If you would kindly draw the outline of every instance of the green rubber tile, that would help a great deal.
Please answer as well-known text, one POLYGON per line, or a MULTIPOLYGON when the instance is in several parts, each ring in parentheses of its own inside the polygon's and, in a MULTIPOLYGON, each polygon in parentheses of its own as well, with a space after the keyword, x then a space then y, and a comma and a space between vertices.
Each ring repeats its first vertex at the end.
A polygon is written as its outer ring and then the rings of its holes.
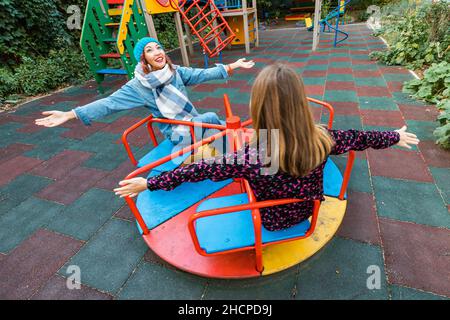
POLYGON ((334 52, 330 51, 329 54, 330 59, 332 57, 349 57, 349 53, 343 52, 334 52))
POLYGON ((294 294, 298 267, 296 266, 284 271, 268 276, 263 277, 239 280, 225 280, 211 279, 209 282, 204 299, 211 300, 223 299, 226 300, 277 300, 281 299, 285 300, 292 299, 294 294))
POLYGON ((363 54, 353 53, 349 55, 351 56, 350 57, 355 60, 365 60, 370 61, 370 59, 367 54, 363 54))
POLYGON ((0 216, 0 252, 7 253, 13 249, 37 230, 45 226, 62 210, 63 206, 56 203, 31 197, 10 211, 0 216))
POLYGON ((406 124, 408 128, 408 131, 411 132, 415 133, 420 140, 436 140, 436 138, 433 134, 433 132, 436 128, 437 126, 436 122, 423 121, 413 120, 406 120, 406 124))
POLYGON ((124 200, 115 195, 113 191, 109 191, 100 189, 92 188, 70 205, 65 207, 63 211, 48 224, 48 229, 82 240, 87 240, 108 220, 123 206, 124 200))
MULTIPOLYGON (((368 193, 372 193, 372 188, 370 179, 369 174, 368 164, 366 159, 355 158, 350 179, 348 186, 348 190, 368 193)), ((333 162, 337 165, 343 175, 347 162, 347 155, 342 155, 340 156, 331 156, 333 162)))
MULTIPOLYGON (((80 267, 81 271, 81 283, 96 289, 114 294, 119 290, 130 276, 147 250, 147 246, 139 234, 135 223, 117 219, 111 219, 88 243, 59 270, 59 274, 66 276, 67 267, 71 265, 76 265, 80 267)), ((152 285, 147 282, 146 285, 152 285)))
POLYGON ((414 76, 410 74, 404 74, 388 73, 384 73, 383 75, 386 81, 397 81, 402 82, 414 79, 414 76))
POLYGON ((24 156, 35 158, 43 160, 47 160, 58 154, 63 151, 69 148, 73 145, 79 143, 79 141, 74 139, 66 138, 62 138, 55 136, 55 137, 37 144, 35 148, 31 150, 24 153, 24 156))
POLYGON ((437 168, 431 167, 430 170, 432 175, 439 190, 440 190, 445 202, 446 202, 448 206, 450 203, 450 162, 449 164, 449 168, 437 168))
POLYGON ((0 148, 4 148, 11 144, 18 142, 20 142, 24 139, 25 135, 21 133, 16 132, 16 130, 24 126, 22 125, 24 124, 14 122, 10 122, 0 126, 0 148))
POLYGON ((328 74, 327 77, 327 81, 353 81, 354 79, 353 75, 351 74, 328 74))
MULTIPOLYGON (((370 71, 374 71, 378 70, 378 66, 375 64, 361 64, 359 65, 352 65, 352 69, 355 70, 370 71)), ((392 81, 387 79, 386 79, 386 81, 392 81)))
POLYGON ((378 215, 396 220, 411 222, 438 227, 450 228, 450 216, 441 196, 435 185, 430 183, 422 183, 404 180, 393 179, 377 176, 372 177, 378 215))
POLYGON ((330 62, 329 67, 334 68, 348 68, 352 67, 351 61, 338 61, 336 62, 330 62))
POLYGON ((392 300, 449 300, 449 298, 448 298, 431 293, 418 290, 411 288, 395 285, 390 285, 391 297, 392 300))
POLYGON ((41 177, 25 174, 19 176, 7 184, 0 188, 0 215, 1 215, 9 211, 34 194, 38 192, 46 187, 54 181, 47 178, 41 177))
POLYGON ((329 66, 328 64, 320 64, 316 65, 306 65, 304 68, 304 70, 326 70, 330 67, 329 66))
POLYGON ((43 128, 43 129, 31 134, 24 134, 21 140, 21 142, 29 144, 42 144, 49 143, 49 144, 61 139, 59 136, 63 133, 69 130, 70 129, 59 127, 53 127, 51 128, 43 128))
POLYGON ((430 105, 426 103, 419 100, 417 100, 402 92, 392 92, 393 100, 398 103, 401 104, 413 105, 420 106, 427 106, 430 105))
POLYGON ((302 79, 305 85, 321 85, 325 86, 325 85, 327 78, 325 77, 302 77, 302 79))
POLYGON ((112 123, 122 117, 128 115, 129 111, 125 111, 123 112, 116 112, 96 120, 97 122, 106 123, 112 123))
POLYGON ((397 105, 391 98, 383 97, 366 97, 361 96, 359 99, 360 108, 363 109, 385 110, 399 110, 398 106, 397 105))
MULTIPOLYGON (((93 156, 83 163, 82 166, 110 171, 116 168, 128 158, 127 154, 124 149, 123 145, 116 143, 122 135, 103 132, 96 132, 84 140, 69 146, 69 149, 83 151, 92 152, 93 156)), ((133 153, 136 152, 137 148, 132 146, 131 147, 133 153)))
POLYGON ((355 82, 356 86, 378 86, 387 87, 387 83, 386 82, 383 78, 378 78, 373 77, 369 78, 355 78, 355 82))
POLYGON ((345 90, 326 90, 324 96, 325 101, 349 102, 358 102, 358 98, 356 93, 355 91, 345 90))
POLYGON ((207 281, 206 279, 180 271, 166 268, 162 266, 143 262, 132 275, 120 292, 118 296, 119 299, 140 300, 200 300, 205 289, 207 281))
MULTIPOLYGON (((362 125, 361 118, 358 116, 346 115, 335 115, 333 121, 333 129, 347 130, 352 129, 358 130, 362 130, 362 125)), ((321 123, 327 123, 328 119, 327 113, 326 115, 325 112, 321 120, 321 123)))
POLYGON ((377 246, 374 246, 350 240, 335 237, 330 243, 317 254, 310 259, 300 265, 295 298, 301 300, 331 299, 360 300, 366 299, 375 300, 388 300, 388 295, 387 286, 381 249, 377 246), (376 278, 377 281, 371 281, 376 278))

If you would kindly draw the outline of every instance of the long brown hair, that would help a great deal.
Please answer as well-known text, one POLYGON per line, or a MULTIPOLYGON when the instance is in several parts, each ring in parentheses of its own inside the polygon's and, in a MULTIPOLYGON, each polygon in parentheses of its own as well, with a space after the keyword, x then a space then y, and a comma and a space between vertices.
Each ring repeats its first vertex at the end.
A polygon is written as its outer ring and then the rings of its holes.
MULTIPOLYGON (((152 71, 149 66, 148 63, 145 58, 145 53, 143 52, 141 56, 140 63, 141 63, 144 74, 147 74, 151 72, 152 71)), ((164 53, 166 61, 166 62, 169 66, 170 70, 173 72, 175 69, 173 64, 171 60, 167 54, 165 53, 164 53)))
POLYGON ((334 142, 324 127, 315 124, 305 93, 303 81, 292 68, 279 62, 264 68, 257 77, 251 91, 250 111, 257 138, 260 129, 267 129, 269 133, 267 149, 268 156, 277 141, 271 141, 270 130, 279 129, 278 154, 272 154, 271 158, 278 157, 278 161, 280 170, 294 176, 304 176, 324 161, 329 154, 334 142))

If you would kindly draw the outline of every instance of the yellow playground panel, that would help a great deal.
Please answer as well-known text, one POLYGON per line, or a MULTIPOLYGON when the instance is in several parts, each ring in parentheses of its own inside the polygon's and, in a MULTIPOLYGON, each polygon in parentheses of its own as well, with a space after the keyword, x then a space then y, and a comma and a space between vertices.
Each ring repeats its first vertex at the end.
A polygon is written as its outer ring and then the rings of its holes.
MULTIPOLYGON (((233 16, 225 17, 231 29, 235 33, 236 37, 231 44, 234 45, 240 45, 245 44, 244 19, 242 15, 238 16, 233 16)), ((254 18, 255 13, 248 13, 248 18, 249 42, 255 42, 256 39, 255 34, 255 16, 254 18)))
POLYGON ((149 14, 169 13, 178 11, 177 9, 173 7, 170 0, 144 0, 146 8, 147 8, 149 14))

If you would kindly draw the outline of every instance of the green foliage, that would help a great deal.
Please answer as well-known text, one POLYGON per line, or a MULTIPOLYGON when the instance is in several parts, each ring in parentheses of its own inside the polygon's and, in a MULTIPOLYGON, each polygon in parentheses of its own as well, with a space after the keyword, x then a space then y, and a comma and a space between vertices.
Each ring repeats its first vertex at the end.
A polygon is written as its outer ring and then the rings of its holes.
MULTIPOLYGON (((375 52, 371 53, 371 58, 379 60, 389 65, 403 65, 413 69, 419 69, 430 65, 434 62, 438 62, 444 60, 450 60, 450 50, 448 49, 450 45, 450 10, 446 1, 442 1, 432 4, 427 4, 416 8, 412 7, 398 6, 394 9, 393 7, 383 19, 383 29, 375 34, 385 37, 390 46, 385 52, 375 52)), ((386 12, 385 7, 383 12, 386 12)))
POLYGON ((1 70, 0 68, 0 100, 2 100, 9 95, 18 91, 19 91, 20 86, 18 81, 16 77, 14 76, 12 72, 6 69, 2 68, 1 70))
POLYGON ((427 101, 433 103, 437 103, 437 107, 440 112, 438 119, 439 127, 434 131, 434 135, 438 138, 437 142, 445 148, 450 148, 450 63, 445 61, 438 64, 434 62, 424 73, 423 79, 415 79, 405 83, 403 89, 404 92, 410 94, 415 98, 427 101))
POLYGON ((170 50, 179 46, 175 23, 172 15, 168 14, 162 14, 158 15, 154 15, 153 18, 155 29, 158 30, 158 39, 166 50, 170 50))

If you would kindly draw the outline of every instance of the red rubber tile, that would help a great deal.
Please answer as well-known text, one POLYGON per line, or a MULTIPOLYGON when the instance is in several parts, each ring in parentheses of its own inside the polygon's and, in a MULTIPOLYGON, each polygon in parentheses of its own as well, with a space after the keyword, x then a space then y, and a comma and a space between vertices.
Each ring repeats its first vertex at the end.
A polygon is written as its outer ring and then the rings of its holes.
POLYGON ((211 92, 217 89, 217 84, 206 83, 202 83, 202 84, 197 85, 193 87, 192 91, 199 92, 211 92))
POLYGON ((108 190, 112 190, 117 187, 118 187, 118 182, 122 180, 129 174, 135 170, 137 168, 128 160, 127 160, 114 170, 95 183, 95 187, 96 187, 108 190))
POLYGON ((40 229, 16 248, 5 258, 0 263, 0 284, 0 298, 5 299, 28 299, 58 271, 64 264, 71 257, 81 248, 83 242, 46 230, 40 229))
POLYGON ((419 106, 399 104, 398 105, 403 115, 406 120, 414 120, 431 121, 436 121, 438 114, 439 116, 439 112, 436 107, 431 105, 429 106, 419 106))
POLYGON ((402 92, 403 84, 403 82, 395 81, 388 81, 387 84, 387 86, 390 92, 402 92))
POLYGON ((104 177, 109 172, 88 168, 79 167, 67 172, 66 176, 42 190, 36 195, 41 198, 67 205, 79 198, 83 193, 95 185, 96 182, 104 177))
POLYGON ((325 90, 324 86, 318 85, 305 85, 305 90, 307 95, 323 95, 325 90))
POLYGON ((0 187, 6 184, 18 176, 24 173, 29 171, 43 162, 43 161, 38 159, 26 157, 20 155, 9 159, 9 160, 3 162, 0 168, 0 187))
POLYGON ((330 57, 329 61, 331 62, 329 63, 334 62, 344 62, 351 61, 351 58, 349 57, 330 57))
POLYGON ((360 116, 359 104, 356 102, 332 102, 332 105, 334 109, 335 114, 338 115, 355 115, 360 116))
POLYGON ((327 74, 327 70, 304 70, 301 75, 303 77, 325 77, 327 74))
POLYGON ((357 59, 353 59, 352 61, 352 65, 372 65, 377 63, 375 61, 365 60, 357 59))
POLYGON ((437 145, 436 145, 434 141, 421 141, 418 146, 424 158, 427 165, 433 167, 446 168, 450 167, 450 152, 443 149, 437 145))
POLYGON ((418 152, 396 149, 387 149, 379 150, 369 149, 367 150, 371 174, 374 176, 381 176, 400 179, 420 181, 421 182, 433 182, 433 179, 426 164, 421 156, 418 152))
POLYGON ((324 60, 309 60, 307 61, 307 65, 326 65, 328 64, 328 60, 326 59, 322 59, 324 60))
POLYGON ((382 76, 381 72, 377 71, 361 70, 353 70, 353 76, 356 77, 370 78, 373 77, 377 78, 378 77, 382 77, 382 76))
POLYGON ((66 123, 61 126, 71 129, 61 134, 60 137, 73 139, 82 140, 86 138, 92 134, 109 125, 108 123, 94 122, 89 126, 84 126, 79 120, 75 120, 66 123))
POLYGON ((13 143, 15 144, 11 144, 4 148, 0 148, 0 160, 2 163, 21 154, 34 148, 34 147, 35 146, 26 144, 18 143, 13 143))
POLYGON ((381 126, 396 127, 401 128, 405 123, 403 118, 401 112, 397 111, 379 110, 375 110, 363 109, 361 111, 362 121, 364 125, 371 126, 381 126))
POLYGON ((304 68, 302 67, 306 66, 306 62, 291 62, 287 63, 290 64, 288 65, 294 68, 304 68))
MULTIPOLYGON (((102 128, 101 131, 103 131, 117 134, 121 134, 127 129, 141 120, 143 119, 138 117, 123 116, 112 123, 102 128)), ((144 129, 147 125, 143 125, 144 129)))
POLYGON ((355 85, 353 81, 327 81, 326 84, 326 90, 351 90, 355 91, 355 85))
POLYGON ((207 97, 203 99, 194 103, 197 109, 206 108, 204 109, 209 108, 222 110, 223 108, 224 103, 223 101, 223 97, 207 97))
POLYGON ((392 96, 387 87, 375 86, 357 86, 356 89, 358 96, 380 97, 392 97, 392 96))
POLYGON ((85 161, 93 154, 86 152, 71 150, 65 150, 46 161, 41 164, 33 169, 30 173, 34 175, 44 176, 50 178, 57 180, 64 178, 70 171, 79 166, 85 161))
POLYGON ((328 74, 351 74, 353 70, 350 68, 334 68, 330 67, 332 68, 328 68, 328 74))
POLYGON ((386 66, 384 67, 382 66, 378 69, 384 74, 388 74, 386 73, 393 74, 401 74, 410 75, 409 71, 404 68, 405 67, 393 66, 386 66))
POLYGON ((67 284, 67 279, 58 275, 54 275, 43 287, 39 289, 37 293, 31 297, 31 300, 112 300, 113 296, 96 290, 83 285, 80 286, 80 289, 68 289, 67 284))
POLYGON ((126 220, 130 221, 134 221, 135 219, 135 218, 128 205, 126 204, 114 214, 115 217, 126 220))
POLYGON ((448 255, 450 251, 450 230, 442 228, 431 227, 425 225, 403 222, 380 218, 380 227, 383 244, 386 263, 386 271, 388 275, 388 279, 390 283, 419 289, 450 297, 450 260, 448 255))
POLYGON ((375 202, 372 194, 360 192, 355 192, 349 192, 348 203, 344 219, 338 231, 338 235, 347 238, 372 244, 380 245, 380 238, 377 219, 375 202))

